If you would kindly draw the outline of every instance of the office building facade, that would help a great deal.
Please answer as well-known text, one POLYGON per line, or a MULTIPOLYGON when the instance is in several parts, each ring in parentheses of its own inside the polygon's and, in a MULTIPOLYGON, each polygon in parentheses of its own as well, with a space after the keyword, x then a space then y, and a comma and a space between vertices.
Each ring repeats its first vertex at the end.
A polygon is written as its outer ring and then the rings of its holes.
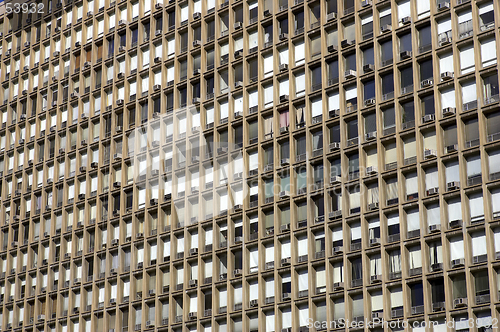
POLYGON ((346 330, 341 321, 350 322, 349 330, 396 331, 491 331, 500 317, 500 107, 498 71, 500 4, 497 0, 248 0, 48 1, 32 6, 0 6, 0 85, 3 101, 0 107, 0 331, 283 331, 346 330), (426 320, 436 323, 431 327, 416 325, 426 320))

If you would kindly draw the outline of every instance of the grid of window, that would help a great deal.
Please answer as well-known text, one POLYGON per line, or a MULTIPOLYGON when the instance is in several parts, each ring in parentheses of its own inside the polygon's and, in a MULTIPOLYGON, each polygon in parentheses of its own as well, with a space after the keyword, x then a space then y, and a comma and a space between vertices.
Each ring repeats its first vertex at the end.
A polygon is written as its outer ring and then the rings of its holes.
POLYGON ((476 318, 485 326, 499 314, 489 306, 500 301, 500 126, 498 62, 499 5, 497 1, 417 0, 222 1, 208 0, 166 1, 44 1, 44 14, 0 14, 0 92, 3 97, 0 120, 0 330, 31 328, 41 331, 125 331, 149 329, 180 331, 304 331, 309 317, 321 321, 406 318, 417 321, 434 313, 444 332, 444 318, 476 318))

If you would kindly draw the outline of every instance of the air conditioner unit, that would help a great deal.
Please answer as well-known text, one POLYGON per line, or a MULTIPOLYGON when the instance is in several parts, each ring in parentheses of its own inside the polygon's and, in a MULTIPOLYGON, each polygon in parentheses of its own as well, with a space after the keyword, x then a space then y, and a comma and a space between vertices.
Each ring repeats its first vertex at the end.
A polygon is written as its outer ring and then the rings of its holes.
POLYGON ((335 246, 334 248, 333 246, 332 253, 334 255, 338 255, 343 253, 343 247, 341 246, 335 246))
POLYGON ((81 46, 81 42, 77 41, 76 43, 75 41, 75 48, 77 48, 81 46))
POLYGON ((336 13, 334 12, 327 14, 327 21, 330 21, 336 18, 336 13))
POLYGON ((279 40, 281 41, 286 40, 288 39, 288 35, 287 33, 283 33, 279 35, 279 40))
POLYGON ((345 71, 344 75, 345 79, 349 79, 357 77, 356 76, 356 72, 353 70, 348 70, 346 71, 345 71))
POLYGON ((407 24, 411 23, 411 17, 407 16, 408 17, 404 17, 401 19, 401 23, 403 24, 407 24))
MULTIPOLYGON (((379 208, 379 203, 377 202, 373 203, 368 204, 368 211, 371 211, 379 208)), ((371 240, 370 241, 371 243, 371 240)))
POLYGON ((280 103, 288 102, 289 98, 289 96, 287 95, 281 95, 280 98, 280 103))
POLYGON ((335 282, 334 281, 333 286, 334 291, 336 291, 343 290, 344 288, 344 282, 335 282))
POLYGON ((118 24, 119 26, 123 26, 129 23, 125 20, 123 19, 121 20, 119 20, 118 24))
POLYGON ((237 269, 233 271, 233 273, 234 277, 241 277, 242 273, 242 270, 241 269, 237 269))
POLYGON ((342 41, 341 42, 341 47, 343 48, 354 45, 354 41, 350 40, 344 40, 342 41))
POLYGON ((369 240, 369 245, 372 246, 376 246, 380 245, 380 238, 373 238, 369 240))
POLYGON ((425 149, 424 154, 424 158, 426 159, 433 158, 437 156, 436 151, 431 149, 425 149))
POLYGON ((457 228, 462 228, 463 224, 463 221, 459 219, 458 220, 454 220, 449 222, 449 227, 450 229, 457 228))
POLYGON ((456 114, 456 108, 452 107, 447 107, 442 110, 442 113, 443 117, 454 115, 456 114))
POLYGON ((370 132, 365 135, 365 139, 366 141, 376 139, 377 135, 377 132, 370 132))
POLYGON ((460 267, 465 265, 465 259, 463 258, 459 258, 461 259, 456 259, 451 261, 451 267, 453 268, 460 267))
POLYGON ((431 86, 433 83, 434 82, 430 79, 426 79, 421 82, 421 87, 423 88, 431 86))
POLYGON ((279 71, 284 71, 288 70, 288 64, 283 64, 279 65, 279 71))
POLYGON ((382 277, 381 275, 373 275, 369 277, 371 278, 370 279, 371 283, 380 283, 382 280, 381 281, 382 277))
POLYGON ((411 51, 403 51, 401 52, 400 53, 400 59, 402 60, 411 58, 412 54, 411 51))
POLYGON ((376 67, 372 64, 365 64, 363 67, 363 72, 365 73, 369 72, 373 72, 375 68, 376 67))
POLYGON ((156 83, 153 87, 153 91, 157 91, 161 89, 161 85, 157 84, 156 83))
POLYGON ((118 99, 116 102, 117 105, 119 106, 123 105, 124 102, 123 99, 118 99))
POLYGON ((431 188, 427 190, 427 196, 434 195, 439 193, 439 188, 437 187, 433 188, 431 188))
POLYGON ((287 191, 282 191, 279 193, 279 197, 282 198, 288 198, 290 197, 290 193, 287 191))
POLYGON ((280 226, 280 230, 281 232, 285 232, 290 230, 290 224, 285 224, 280 226))
POLYGON ((194 13, 193 14, 193 19, 196 20, 201 18, 201 14, 200 12, 196 12, 194 13))
POLYGON ((387 24, 381 27, 381 32, 383 33, 391 31, 392 29, 391 25, 387 24))
POLYGON ((161 57, 158 56, 154 58, 154 63, 161 63, 161 57))
POLYGON ((453 301, 454 308, 465 307, 466 307, 468 302, 467 299, 468 298, 458 298, 453 301))
POLYGON ((453 79, 454 75, 453 72, 444 72, 442 73, 441 74, 441 78, 444 82, 444 80, 448 80, 453 79))
POLYGON ((290 162, 289 158, 285 158, 280 160, 280 165, 283 166, 288 166, 290 162))
POLYGON ((370 166, 366 168, 366 174, 370 175, 375 174, 379 171, 378 170, 376 166, 370 166))
POLYGON ((441 2, 443 3, 439 3, 438 6, 438 11, 445 10, 445 9, 449 9, 450 7, 450 3, 448 2, 441 2))
MULTIPOLYGON (((291 263, 291 259, 292 258, 289 257, 281 259, 281 266, 289 266, 291 263)), ((281 225, 284 226, 286 225, 281 225)), ((288 223, 287 225, 289 225, 288 223)))
POLYGON ((373 5, 372 4, 372 1, 370 0, 365 0, 361 2, 361 7, 363 8, 369 6, 373 5))
POLYGON ((202 42, 200 40, 196 40, 194 41, 193 42, 193 47, 198 47, 202 45, 202 42))
POLYGON ((453 40, 449 37, 444 37, 439 40, 439 46, 444 46, 450 44, 452 41, 453 40))
POLYGON ((434 114, 427 114, 422 117, 422 123, 426 123, 432 121, 436 120, 435 119, 435 118, 434 114))
POLYGON ((254 299, 255 300, 251 300, 249 304, 250 307, 257 307, 258 305, 258 300, 254 299))
POLYGON ((455 190, 460 188, 460 182, 458 181, 451 181, 453 182, 448 182, 447 185, 447 191, 455 190))
POLYGON ((342 180, 340 176, 334 176, 330 177, 330 184, 340 184, 342 180))
POLYGON ((441 226, 440 224, 436 224, 434 225, 429 225, 428 227, 429 233, 433 233, 438 232, 441 230, 441 226))
POLYGON ((75 99, 73 98, 78 98, 79 96, 79 94, 75 92, 74 92, 70 94, 70 98, 75 99))
POLYGON ((375 105, 376 101, 375 98, 372 98, 365 100, 364 103, 365 106, 371 106, 375 105))
POLYGON ((453 144, 455 145, 451 145, 446 147, 446 151, 447 153, 456 152, 458 149, 458 144, 453 144))
POLYGON ((263 14, 264 14, 264 17, 267 17, 272 15, 271 11, 269 10, 265 10, 263 14))
POLYGON ((340 148, 340 143, 338 142, 333 142, 335 143, 330 143, 329 146, 329 150, 330 152, 334 151, 338 151, 340 148))
POLYGON ((283 293, 282 298, 283 301, 288 300, 292 299, 291 298, 291 294, 289 293, 283 293))
POLYGON ((332 53, 338 50, 338 47, 335 45, 329 45, 327 48, 328 52, 332 53))

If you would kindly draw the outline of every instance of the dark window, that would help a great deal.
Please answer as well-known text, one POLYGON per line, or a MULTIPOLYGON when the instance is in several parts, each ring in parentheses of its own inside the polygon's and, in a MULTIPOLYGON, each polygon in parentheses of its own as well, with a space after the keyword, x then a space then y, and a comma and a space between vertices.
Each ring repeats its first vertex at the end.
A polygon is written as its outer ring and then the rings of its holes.
POLYGON ((393 91, 394 93, 394 75, 391 73, 384 75, 381 77, 382 83, 382 90, 383 100, 387 100, 393 97, 394 96, 393 91))
POLYGON ((414 110, 414 103, 415 102, 412 101, 402 104, 402 123, 405 123, 416 120, 415 119, 414 110))
POLYGON ((431 26, 426 26, 424 27, 419 29, 418 32, 419 49, 419 53, 422 53, 427 51, 431 49, 432 45, 431 30, 431 26))
POLYGON ((350 139, 357 138, 358 136, 358 120, 356 119, 354 120, 352 120, 347 123, 347 138, 350 139))
POLYGON ((345 56, 345 66, 347 70, 356 70, 356 54, 355 53, 345 56))
POLYGON ((374 50, 373 48, 370 48, 363 50, 363 65, 372 64, 373 66, 374 62, 374 50))
POLYGON ((299 11, 301 12, 297 12, 294 16, 294 27, 296 31, 296 33, 299 33, 302 28, 303 30, 304 24, 304 15, 303 11, 299 11))
POLYGON ((362 25, 362 37, 364 41, 373 37, 373 21, 371 21, 362 25))
POLYGON ((330 128, 330 143, 340 142, 340 127, 339 125, 335 125, 330 128))
POLYGON ((392 41, 393 40, 390 40, 380 44, 381 48, 381 59, 382 63, 381 64, 382 66, 386 66, 392 64, 393 60, 392 41))
POLYGON ((428 79, 432 79, 433 77, 433 69, 432 60, 428 60, 420 63, 420 80, 422 81, 428 79))
POLYGON ((374 80, 370 80, 370 81, 365 82, 363 86, 364 90, 364 100, 367 100, 375 97, 375 82, 374 80))
MULTIPOLYGON (((403 68, 400 70, 401 84, 401 89, 404 90, 406 88, 412 87, 413 85, 413 68, 411 67, 405 67, 407 68, 403 68)), ((412 91, 414 89, 412 88, 411 88, 412 91)), ((406 89, 407 90, 411 90, 410 89, 406 89)), ((403 91, 403 93, 405 92, 407 91, 403 91)))
POLYGON ((425 115, 431 114, 435 114, 435 110, 434 95, 430 95, 421 98, 422 114, 425 115))
POLYGON ((411 34, 409 33, 399 37, 400 47, 400 52, 407 51, 412 51, 412 41, 411 34))
POLYGON ((131 31, 131 46, 134 47, 137 45, 138 41, 138 29, 136 28, 131 31))

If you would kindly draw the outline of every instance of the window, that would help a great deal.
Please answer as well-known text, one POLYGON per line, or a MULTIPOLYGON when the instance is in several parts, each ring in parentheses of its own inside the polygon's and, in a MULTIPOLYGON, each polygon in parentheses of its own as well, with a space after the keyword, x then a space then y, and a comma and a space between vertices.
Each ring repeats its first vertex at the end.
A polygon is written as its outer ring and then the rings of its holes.
POLYGON ((493 27, 494 23, 494 13, 493 2, 490 1, 482 4, 478 6, 479 21, 481 31, 483 31, 493 27))
POLYGON ((297 98, 303 96, 305 93, 305 73, 303 72, 299 72, 295 74, 295 94, 297 98))
POLYGON ((480 44, 481 46, 481 56, 482 66, 485 67, 495 64, 496 64, 497 60, 496 49, 496 43, 494 38, 487 38, 489 39, 482 40, 480 44))
POLYGON ((409 66, 411 67, 407 67, 400 69, 401 85, 402 94, 405 94, 413 91, 413 67, 409 66))
POLYGON ((382 101, 385 101, 393 98, 394 96, 394 77, 392 73, 391 71, 391 73, 381 76, 382 84, 382 101))
POLYGON ((490 104, 499 100, 499 92, 498 79, 498 75, 494 74, 495 75, 490 75, 483 78, 484 96, 484 104, 486 105, 490 104))
POLYGON ((475 193, 468 195, 468 199, 471 223, 473 223, 480 222, 484 220, 484 213, 483 198, 482 193, 475 193))
POLYGON ((461 75, 467 74, 473 72, 474 70, 475 65, 474 58, 474 49, 473 45, 469 45, 459 49, 460 55, 460 61, 461 75))
POLYGON ((420 19, 426 17, 430 15, 430 1, 428 0, 417 0, 417 11, 418 19, 420 19))
POLYGON ((500 216, 500 189, 492 189, 491 192, 491 206, 493 219, 498 219, 500 216))
POLYGON ((462 94, 462 107, 463 111, 468 111, 477 108, 477 98, 476 83, 474 82, 466 82, 461 85, 462 94))
POLYGON ((492 180, 496 179, 500 177, 500 149, 496 149, 498 150, 489 151, 488 153, 488 157, 489 175, 490 180, 492 180))
POLYGON ((441 91, 441 107, 443 110, 448 109, 454 109, 456 108, 455 97, 455 92, 454 88, 452 88, 441 91))
POLYGON ((384 42, 380 44, 381 54, 381 66, 384 67, 389 65, 393 63, 393 61, 392 40, 390 40, 384 42))
POLYGON ((362 33, 362 37, 364 41, 373 37, 373 17, 371 14, 367 16, 362 18, 361 17, 362 33))
POLYGON ((420 228, 419 213, 418 209, 411 209, 406 211, 406 218, 408 234, 408 238, 417 237, 420 233, 420 228))
POLYGON ((305 45, 303 41, 295 43, 294 45, 295 59, 295 65, 298 66, 304 63, 305 59, 305 45))
POLYGON ((432 60, 425 60, 427 61, 420 62, 419 66, 420 76, 420 83, 421 81, 423 87, 428 86, 423 84, 424 80, 430 80, 432 85, 433 75, 433 65, 432 60))
POLYGON ((449 243, 450 241, 450 256, 451 260, 456 260, 463 259, 464 257, 464 248, 463 241, 462 237, 452 237, 454 238, 450 238, 449 243))

